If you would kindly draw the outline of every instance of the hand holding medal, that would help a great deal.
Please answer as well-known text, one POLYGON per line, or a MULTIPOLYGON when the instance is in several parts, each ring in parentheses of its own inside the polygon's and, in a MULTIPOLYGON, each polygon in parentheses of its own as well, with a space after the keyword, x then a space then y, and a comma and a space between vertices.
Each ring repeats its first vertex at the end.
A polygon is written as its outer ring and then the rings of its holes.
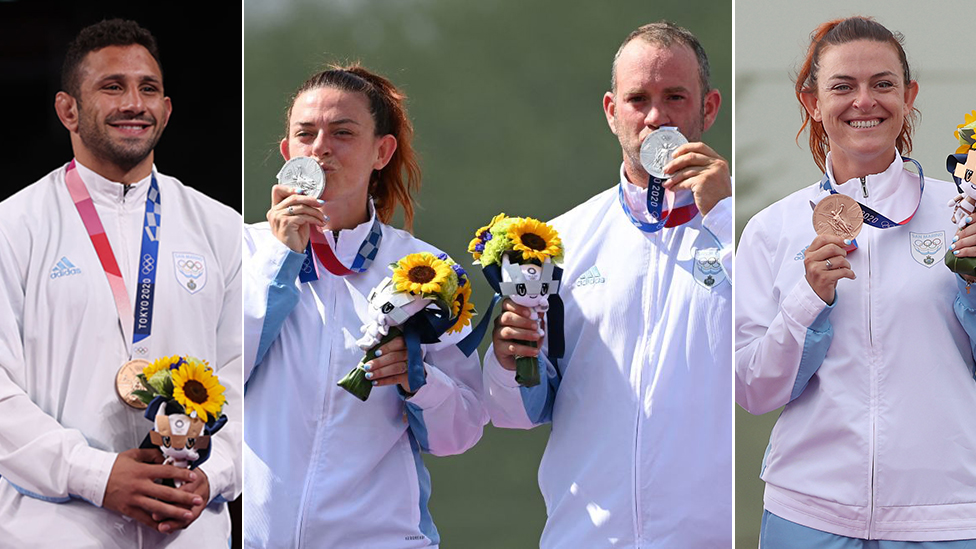
POLYGON ((309 242, 312 226, 323 227, 328 219, 318 207, 322 204, 320 197, 324 192, 326 184, 325 174, 315 160, 309 157, 294 157, 285 163, 277 175, 278 185, 273 186, 272 197, 272 206, 267 213, 267 219, 275 236, 283 243, 295 252, 302 253, 309 242))
POLYGON ((830 194, 814 207, 813 218, 813 226, 818 235, 804 253, 805 276, 812 288, 823 301, 829 305, 834 302, 837 282, 842 278, 856 279, 856 277, 847 258, 847 254, 857 248, 853 244, 863 225, 862 211, 858 203, 848 196, 840 194, 830 194))
MULTIPOLYGON (((365 351, 364 358, 337 384, 361 400, 366 401, 373 386, 378 384, 377 378, 390 375, 406 376, 406 384, 401 383, 405 393, 414 393, 427 382, 420 345, 438 342, 441 334, 458 332, 469 323, 475 312, 471 300, 471 285, 464 270, 445 254, 435 255, 425 252, 409 254, 390 266, 394 276, 384 278, 368 295, 369 321, 360 329, 364 335, 356 344, 365 351), (380 349, 402 335, 406 354, 404 371, 384 372, 387 367, 397 368, 396 364, 378 367, 374 361, 381 356, 380 349)), ((402 352, 402 347, 395 350, 402 352)))
POLYGON ((689 142, 677 127, 663 126, 646 136, 641 144, 640 161, 643 168, 651 176, 648 185, 648 211, 659 217, 670 217, 667 227, 676 226, 689 220, 699 211, 705 216, 721 200, 732 195, 731 176, 727 161, 702 142, 689 142), (652 193, 660 185, 666 194, 658 197, 658 203, 662 199, 666 202, 667 208, 658 216, 659 205, 652 202, 652 193), (686 214, 681 211, 688 206, 692 207, 692 212, 686 214))

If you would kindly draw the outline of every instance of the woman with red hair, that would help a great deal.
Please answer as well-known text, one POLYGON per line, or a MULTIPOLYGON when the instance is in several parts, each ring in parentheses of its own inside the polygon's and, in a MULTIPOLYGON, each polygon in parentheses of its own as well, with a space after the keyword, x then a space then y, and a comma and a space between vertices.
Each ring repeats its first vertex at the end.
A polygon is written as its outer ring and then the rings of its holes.
POLYGON ((404 231, 389 226, 397 206, 402 209, 407 228, 413 217, 413 194, 420 185, 420 169, 411 146, 412 126, 406 114, 403 95, 390 81, 359 66, 335 67, 312 76, 296 92, 288 109, 286 133, 280 144, 282 158, 309 157, 325 172, 325 189, 319 197, 282 185, 274 185, 266 223, 246 227, 244 236, 245 416, 244 546, 249 547, 344 547, 403 548, 438 547, 439 535, 427 508, 432 486, 420 453, 459 454, 478 442, 488 418, 481 401, 481 372, 477 354, 467 357, 456 346, 457 338, 443 336, 442 342, 423 346, 421 378, 407 376, 408 351, 402 335, 383 344, 363 369, 371 390, 365 402, 336 385, 364 355, 356 341, 368 319, 368 295, 390 273, 388 266, 408 254, 423 251, 438 257, 442 252, 404 231))
POLYGON ((956 192, 952 184, 924 178, 921 166, 909 158, 919 85, 912 77, 900 37, 870 18, 856 17, 825 23, 815 30, 795 86, 815 163, 824 173, 822 180, 760 211, 744 228, 737 254, 740 287, 736 291, 736 401, 750 413, 761 414, 786 406, 773 431, 760 475, 766 483, 761 543, 762 547, 818 548, 915 547, 976 548, 976 342, 976 294, 969 285, 976 280, 958 276, 939 264, 947 250, 959 257, 976 257, 976 223, 957 231, 946 204, 956 192), (817 206, 814 223, 804 222, 813 205, 817 206))

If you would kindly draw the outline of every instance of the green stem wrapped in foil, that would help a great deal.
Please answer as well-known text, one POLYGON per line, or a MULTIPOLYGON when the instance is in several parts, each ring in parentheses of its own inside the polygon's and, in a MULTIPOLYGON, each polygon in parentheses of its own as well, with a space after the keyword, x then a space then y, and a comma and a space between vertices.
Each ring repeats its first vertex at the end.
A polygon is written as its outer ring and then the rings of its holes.
MULTIPOLYGON (((538 385, 540 383, 539 362, 537 357, 516 357, 516 381, 520 386, 531 387, 538 385)), ((528 341, 519 341, 519 343, 533 347, 537 347, 537 343, 528 341)))
POLYGON ((965 258, 961 258, 954 255, 950 249, 945 256, 945 264, 951 271, 961 275, 976 276, 976 258, 969 257, 965 258))
POLYGON ((357 365, 336 384, 363 401, 367 400, 372 388, 372 381, 365 377, 366 372, 363 368, 364 364, 376 358, 376 351, 383 345, 395 338, 401 335, 401 330, 396 327, 391 327, 388 334, 381 339, 378 343, 365 352, 364 356, 357 365))

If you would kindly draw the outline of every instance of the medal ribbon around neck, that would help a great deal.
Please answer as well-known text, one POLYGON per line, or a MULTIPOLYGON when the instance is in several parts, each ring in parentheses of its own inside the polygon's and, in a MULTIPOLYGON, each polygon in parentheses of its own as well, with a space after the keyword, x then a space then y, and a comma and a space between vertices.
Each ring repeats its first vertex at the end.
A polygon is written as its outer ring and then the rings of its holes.
POLYGON ((130 308, 127 290, 115 257, 89 193, 76 168, 75 159, 67 166, 65 177, 68 190, 89 236, 106 276, 112 291, 124 337, 127 343, 131 340, 130 357, 147 358, 149 354, 147 341, 151 334, 154 303, 154 291, 159 242, 159 230, 161 222, 161 200, 155 173, 152 174, 146 201, 138 275, 137 274, 136 313, 130 308), (132 324, 131 337, 127 327, 131 319, 132 324))
MULTIPOLYGON (((902 157, 903 162, 911 162, 917 167, 918 171, 920 190, 919 202, 916 206, 911 215, 901 222, 896 222, 891 220, 885 216, 857 201, 862 211, 864 223, 882 229, 886 229, 904 225, 910 222, 916 213, 920 205, 922 194, 924 190, 924 179, 922 167, 919 162, 908 157, 902 157)), ((833 187, 827 174, 825 173, 821 181, 821 187, 833 194, 839 194, 833 187)))
POLYGON ((379 219, 374 213, 374 220, 369 232, 363 241, 351 266, 347 267, 340 262, 323 234, 315 227, 310 227, 310 240, 305 252, 306 256, 299 274, 299 278, 302 283, 318 280, 319 274, 314 258, 317 257, 320 263, 332 274, 336 276, 344 276, 364 272, 370 267, 378 252, 382 238, 382 231, 379 219))
POLYGON ((666 227, 671 228, 689 222, 700 212, 694 203, 674 208, 675 193, 669 190, 664 189, 663 183, 667 180, 649 176, 647 192, 647 211, 658 221, 654 223, 648 223, 637 218, 633 213, 627 202, 624 192, 624 183, 622 179, 619 185, 618 195, 621 206, 631 222, 640 230, 647 233, 654 233, 666 227), (662 198, 667 202, 667 209, 663 209, 662 198))

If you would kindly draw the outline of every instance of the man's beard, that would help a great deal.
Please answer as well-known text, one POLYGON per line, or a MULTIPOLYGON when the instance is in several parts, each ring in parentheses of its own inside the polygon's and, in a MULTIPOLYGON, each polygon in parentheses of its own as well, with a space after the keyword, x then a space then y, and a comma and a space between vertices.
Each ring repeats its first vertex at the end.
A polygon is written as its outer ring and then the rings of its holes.
POLYGON ((100 123, 91 116, 86 116, 79 105, 79 110, 82 114, 79 118, 78 134, 85 146, 94 155, 115 165, 126 172, 139 164, 151 153, 161 137, 161 131, 154 117, 148 114, 133 117, 118 115, 107 118, 104 122, 100 123), (110 137, 107 125, 111 123, 123 123, 127 121, 132 122, 136 121, 149 123, 150 135, 146 138, 122 138, 114 140, 110 137))

